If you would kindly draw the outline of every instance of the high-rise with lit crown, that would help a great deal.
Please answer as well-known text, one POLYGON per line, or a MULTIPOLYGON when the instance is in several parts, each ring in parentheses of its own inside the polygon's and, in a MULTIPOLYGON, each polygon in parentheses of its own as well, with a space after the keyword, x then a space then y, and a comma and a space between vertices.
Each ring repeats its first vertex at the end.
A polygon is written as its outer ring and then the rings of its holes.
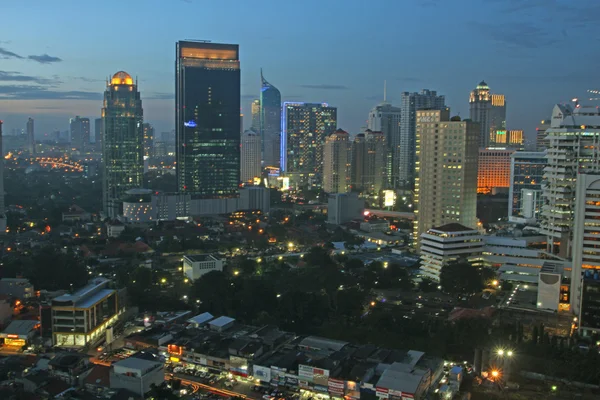
POLYGON ((235 44, 222 44, 200 41, 179 41, 176 45, 176 154, 178 189, 180 193, 190 194, 194 198, 229 198, 237 196, 240 177, 240 75, 239 46, 235 44))
POLYGON ((240 178, 243 183, 252 183, 255 177, 260 179, 261 173, 261 142, 259 134, 251 130, 246 130, 242 136, 240 152, 241 156, 241 169, 240 178))
POLYGON ((280 167, 281 129, 281 95, 279 90, 265 79, 261 70, 261 92, 259 104, 260 108, 260 132, 262 143, 263 160, 265 166, 269 166, 280 167))
POLYGON ((142 103, 137 84, 130 75, 122 70, 113 75, 104 93, 104 105, 102 112, 104 131, 103 157, 104 163, 103 199, 104 211, 108 217, 114 218, 121 214, 121 201, 128 190, 143 187, 143 114, 142 103))
POLYGON ((324 151, 323 158, 324 162, 323 169, 323 190, 327 193, 346 193, 348 188, 349 150, 349 134, 340 128, 326 138, 323 150, 324 151))
MULTIPOLYGON (((501 94, 492 94, 489 87, 485 81, 481 81, 471 93, 469 98, 470 108, 470 119, 480 124, 480 147, 486 148, 493 145, 498 141, 496 131, 502 131, 506 136, 506 103, 505 96, 501 94)), ((504 136, 504 143, 510 140, 504 136)))
POLYGON ((28 118, 27 125, 27 139, 28 151, 30 155, 34 155, 35 153, 35 148, 34 127, 34 122, 33 118, 28 118))

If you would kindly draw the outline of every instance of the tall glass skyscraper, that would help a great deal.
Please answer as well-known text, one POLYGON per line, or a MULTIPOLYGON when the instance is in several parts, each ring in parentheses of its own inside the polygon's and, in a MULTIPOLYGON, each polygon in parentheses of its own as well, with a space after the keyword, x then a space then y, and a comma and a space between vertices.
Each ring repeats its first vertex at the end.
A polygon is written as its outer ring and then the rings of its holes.
POLYGON ((104 211, 110 219, 117 217, 121 212, 121 201, 127 190, 142 187, 143 179, 143 112, 141 99, 137 84, 127 72, 120 71, 115 74, 107 85, 104 95, 104 106, 102 110, 103 126, 104 130, 103 141, 104 178, 103 185, 103 201, 104 211))
POLYGON ((263 160, 265 166, 271 166, 280 167, 280 161, 281 125, 281 95, 279 90, 274 86, 264 79, 261 68, 261 85, 260 108, 260 120, 261 126, 260 131, 262 143, 263 160))
POLYGON ((176 153, 178 188, 179 192, 191 194, 193 198, 225 198, 237 196, 240 179, 240 75, 239 46, 232 44, 221 44, 198 41, 179 41, 176 46, 176 153))
POLYGON ((90 122, 89 118, 82 118, 77 116, 70 120, 70 124, 71 146, 72 148, 81 152, 85 152, 89 146, 90 140, 90 122))

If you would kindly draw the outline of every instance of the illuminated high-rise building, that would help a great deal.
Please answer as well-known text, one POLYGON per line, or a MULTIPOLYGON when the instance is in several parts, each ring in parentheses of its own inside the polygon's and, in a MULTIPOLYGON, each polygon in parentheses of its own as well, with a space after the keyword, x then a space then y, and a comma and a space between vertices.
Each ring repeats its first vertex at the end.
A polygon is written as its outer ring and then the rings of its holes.
POLYGON ((422 110, 442 110, 446 109, 445 102, 445 98, 442 94, 438 96, 437 92, 425 89, 420 92, 416 93, 403 92, 401 96, 401 106, 400 139, 399 144, 400 148, 398 178, 400 185, 411 188, 414 184, 415 176, 416 127, 416 119, 417 111, 422 110))
POLYGON ((500 94, 492 94, 489 87, 484 80, 477 85, 477 86, 470 94, 469 102, 470 104, 470 118, 472 121, 479 122, 481 131, 480 136, 480 147, 484 148, 494 145, 498 139, 508 141, 509 139, 501 135, 497 139, 497 131, 503 131, 506 136, 506 103, 505 96, 500 94))
POLYGON ((510 149, 492 148, 485 149, 479 148, 478 167, 477 192, 485 194, 500 192, 507 192, 510 186, 511 164, 511 154, 515 151, 510 149))
POLYGON ((546 150, 548 146, 548 142, 546 138, 546 131, 550 126, 550 120, 542 120, 536 128, 536 151, 539 152, 546 150))
POLYGON ((95 146, 97 150, 98 151, 102 152, 102 148, 104 132, 103 123, 103 118, 99 118, 95 119, 95 127, 94 134, 95 146))
POLYGON ((508 143, 509 147, 519 149, 523 149, 524 147, 524 134, 523 130, 509 130, 508 135, 508 143))
POLYGON ((476 209, 477 205, 477 180, 480 124, 467 120, 462 120, 458 117, 449 118, 449 110, 417 110, 416 121, 417 138, 416 159, 416 174, 414 204, 415 210, 414 239, 420 244, 422 234, 432 228, 452 223, 457 223, 473 229, 477 227, 476 209))
POLYGON ((144 157, 153 157, 153 146, 155 134, 155 130, 153 126, 149 123, 143 123, 143 137, 144 157))
POLYGON ((283 127, 281 149, 281 170, 290 173, 322 174, 323 164, 323 146, 326 137, 333 133, 336 129, 337 123, 337 108, 330 106, 326 103, 310 103, 284 102, 283 107, 283 127))
POLYGON ((252 120, 250 129, 254 131, 255 132, 260 134, 260 115, 261 111, 260 104, 260 99, 254 99, 251 104, 251 110, 252 120))
POLYGON ((323 149, 323 190, 327 193, 343 193, 347 192, 349 180, 349 134, 341 129, 337 129, 334 133, 326 137, 323 149))
POLYGON ((71 147, 76 150, 83 153, 88 149, 90 141, 90 122, 89 118, 82 118, 77 116, 70 120, 71 147))
POLYGON ((176 47, 176 153, 178 189, 181 193, 190 194, 194 198, 208 199, 237 197, 240 178, 240 75, 239 46, 234 44, 222 44, 198 41, 178 41, 176 47))
POLYGON ((265 79, 261 70, 261 82, 260 109, 260 134, 262 142, 263 160, 265 166, 271 166, 280 167, 281 138, 281 95, 279 90, 265 79))
POLYGON ((241 162, 240 169, 241 167, 240 178, 243 183, 249 183, 253 182, 255 178, 261 178, 261 142, 259 134, 251 130, 246 130, 242 136, 240 152, 241 162))
POLYGON ((34 126, 34 119, 32 118, 28 118, 27 125, 27 139, 28 151, 30 155, 34 155, 35 153, 35 147, 34 126))
POLYGON ((386 163, 387 147, 385 144, 385 135, 381 132, 375 132, 367 130, 363 133, 359 133, 355 137, 351 147, 351 178, 350 182, 353 190, 358 190, 364 193, 377 194, 384 188, 386 181, 386 163))
POLYGON ((143 184, 143 114, 142 103, 137 84, 130 75, 122 70, 113 75, 105 90, 102 114, 104 128, 103 147, 104 172, 103 189, 103 199, 104 211, 108 217, 114 218, 121 214, 122 200, 128 190, 141 188, 143 184))
POLYGON ((385 138, 387 154, 385 155, 386 169, 386 175, 391 186, 396 187, 400 184, 401 152, 401 107, 395 107, 385 101, 375 106, 370 112, 367 127, 371 132, 382 132, 385 138))

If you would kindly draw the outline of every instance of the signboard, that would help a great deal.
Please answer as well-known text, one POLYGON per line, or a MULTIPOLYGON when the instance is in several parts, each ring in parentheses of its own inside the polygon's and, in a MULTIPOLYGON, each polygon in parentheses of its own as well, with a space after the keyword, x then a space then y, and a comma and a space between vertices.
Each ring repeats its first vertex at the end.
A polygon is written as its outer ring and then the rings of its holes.
POLYGON ((435 122, 435 121, 433 116, 422 116, 417 119, 417 122, 424 123, 426 123, 435 122))
POLYGON ((303 389, 309 389, 311 388, 308 381, 299 379, 298 382, 298 386, 303 389))
POLYGON ((298 375, 299 379, 309 381, 307 382, 312 382, 314 374, 313 373, 313 368, 309 366, 303 365, 299 365, 298 371, 298 375))
POLYGON ((253 367, 253 374, 255 378, 260 380, 261 381, 266 382, 270 382, 271 380, 271 370, 272 369, 261 366, 255 365, 253 367))
POLYGON ((293 377, 287 376, 286 376, 285 380, 285 384, 288 386, 298 386, 298 379, 293 377))
POLYGON ((385 388, 381 388, 377 387, 376 390, 376 396, 381 399, 388 399, 389 397, 389 390, 385 388))
POLYGON ((345 385, 344 381, 336 379, 330 378, 329 377, 328 384, 328 388, 330 393, 335 394, 343 395, 345 391, 345 385))
POLYGON ((191 121, 184 122, 184 126, 189 128, 193 128, 197 127, 197 125, 195 121, 193 120, 189 120, 191 121))
POLYGON ((392 190, 385 190, 384 193, 384 206, 387 207, 391 207, 394 205, 395 201, 395 192, 392 190))
POLYGON ((415 397, 411 394, 403 393, 402 396, 402 400, 413 400, 414 398, 415 397))

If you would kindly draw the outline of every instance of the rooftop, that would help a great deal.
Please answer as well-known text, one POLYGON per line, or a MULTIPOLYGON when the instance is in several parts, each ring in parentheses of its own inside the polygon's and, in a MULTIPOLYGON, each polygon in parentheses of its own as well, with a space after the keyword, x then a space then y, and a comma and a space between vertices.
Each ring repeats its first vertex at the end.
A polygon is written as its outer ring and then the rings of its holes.
POLYGON ((194 262, 216 261, 217 261, 217 258, 210 254, 200 254, 196 255, 186 255, 183 257, 189 260, 187 261, 194 262))
POLYGON ((233 318, 225 316, 221 316, 209 322, 209 325, 218 327, 222 327, 230 323, 236 321, 233 318))
POLYGON ((109 280, 104 278, 96 278, 91 281, 85 286, 79 290, 72 294, 65 294, 57 297, 53 299, 53 302, 67 303, 71 305, 80 307, 79 302, 87 302, 87 298, 93 295, 103 288, 108 284, 109 280))
POLYGON ((6 329, 4 329, 3 334, 22 335, 28 335, 40 322, 36 320, 15 320, 10 323, 6 329))
POLYGON ((197 325, 203 324, 213 319, 214 317, 213 315, 207 312, 205 312, 189 319, 189 320, 186 321, 189 323, 199 324, 197 325))
POLYGON ((439 227, 435 227, 431 229, 443 232, 459 232, 472 231, 475 229, 469 228, 461 224, 455 223, 450 223, 439 227))
POLYGON ((135 369, 145 370, 149 369, 153 367, 157 364, 161 364, 161 362, 157 360, 158 361, 147 360, 143 358, 133 357, 129 357, 112 364, 115 366, 126 368, 135 369))
POLYGON ((304 347, 311 350, 324 350, 339 351, 349 344, 348 342, 330 339, 314 336, 310 336, 303 339, 299 344, 299 346, 304 347))

